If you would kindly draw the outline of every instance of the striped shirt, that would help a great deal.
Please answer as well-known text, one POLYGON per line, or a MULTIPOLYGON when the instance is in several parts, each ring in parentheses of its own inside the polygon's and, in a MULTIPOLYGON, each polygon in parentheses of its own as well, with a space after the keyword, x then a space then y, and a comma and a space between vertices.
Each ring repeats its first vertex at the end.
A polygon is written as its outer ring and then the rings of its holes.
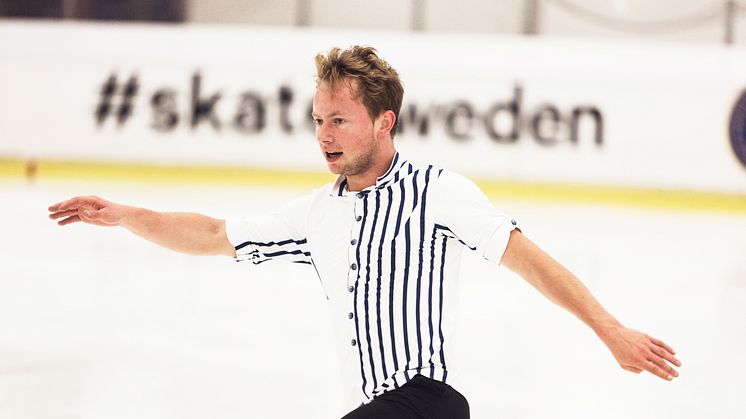
POLYGON ((494 208, 474 183, 457 174, 431 166, 418 167, 405 160, 397 152, 387 173, 378 178, 375 185, 358 192, 347 192, 345 177, 289 204, 272 215, 228 220, 226 226, 229 241, 235 246, 239 261, 248 260, 256 264, 277 260, 310 265, 317 273, 329 301, 349 409, 402 385, 418 373, 449 384, 454 370, 450 338, 455 319, 460 261, 463 249, 467 248, 487 259, 499 263, 516 222, 494 208))

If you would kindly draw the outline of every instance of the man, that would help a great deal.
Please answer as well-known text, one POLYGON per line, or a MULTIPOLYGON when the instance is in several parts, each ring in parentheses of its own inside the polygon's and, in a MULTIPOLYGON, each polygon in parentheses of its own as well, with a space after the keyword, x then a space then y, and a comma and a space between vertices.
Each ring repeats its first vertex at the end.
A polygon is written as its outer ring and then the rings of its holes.
POLYGON ((348 408, 355 409, 344 418, 469 418, 468 401, 453 387, 459 387, 451 355, 450 337, 455 308, 460 258, 465 247, 516 272, 546 296, 589 325, 610 350, 622 368, 636 373, 647 371, 669 381, 679 375, 670 365, 681 366, 672 349, 661 341, 621 325, 593 297, 578 279, 527 239, 517 227, 517 223, 495 209, 472 182, 452 172, 431 166, 414 166, 396 151, 393 143, 404 90, 397 73, 369 47, 355 47, 345 50, 335 49, 316 57, 317 85, 312 112, 319 146, 331 172, 339 175, 337 181, 295 201, 270 216, 226 221, 190 213, 162 213, 112 203, 96 197, 78 197, 49 207, 51 218, 64 225, 80 221, 101 226, 121 226, 144 238, 179 252, 207 255, 220 254, 259 264, 273 259, 312 265, 327 294, 335 326, 335 339, 347 391, 348 408))

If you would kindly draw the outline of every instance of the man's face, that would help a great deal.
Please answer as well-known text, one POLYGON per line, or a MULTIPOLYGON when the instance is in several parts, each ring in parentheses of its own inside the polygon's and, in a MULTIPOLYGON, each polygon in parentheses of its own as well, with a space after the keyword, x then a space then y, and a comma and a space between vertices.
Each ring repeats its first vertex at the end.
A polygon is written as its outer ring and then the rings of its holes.
POLYGON ((331 90, 327 84, 321 83, 317 89, 313 102, 313 116, 316 128, 316 136, 322 153, 332 173, 348 176, 355 176, 363 174, 372 168, 379 150, 379 144, 374 135, 374 121, 369 115, 364 105, 354 97, 357 82, 348 80, 335 84, 335 89, 331 90))

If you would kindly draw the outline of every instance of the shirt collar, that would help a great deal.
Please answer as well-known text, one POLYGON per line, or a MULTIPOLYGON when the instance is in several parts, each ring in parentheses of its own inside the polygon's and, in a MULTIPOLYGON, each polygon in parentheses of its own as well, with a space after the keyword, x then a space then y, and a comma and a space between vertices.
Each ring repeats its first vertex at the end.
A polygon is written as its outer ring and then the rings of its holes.
POLYGON ((407 161, 400 156, 399 152, 395 152, 392 162, 389 168, 385 174, 377 178, 375 185, 376 189, 380 189, 386 186, 390 182, 395 179, 399 178, 399 173, 402 169, 406 162, 407 161))
MULTIPOLYGON (((393 180, 397 180, 401 177, 400 174, 407 162, 397 150, 393 158, 391 165, 384 175, 378 177, 374 186, 376 190, 384 187, 393 180)), ((333 196, 344 196, 347 192, 347 180, 346 176, 339 176, 333 186, 330 195, 333 196)), ((365 188, 368 190, 372 188, 365 188)))

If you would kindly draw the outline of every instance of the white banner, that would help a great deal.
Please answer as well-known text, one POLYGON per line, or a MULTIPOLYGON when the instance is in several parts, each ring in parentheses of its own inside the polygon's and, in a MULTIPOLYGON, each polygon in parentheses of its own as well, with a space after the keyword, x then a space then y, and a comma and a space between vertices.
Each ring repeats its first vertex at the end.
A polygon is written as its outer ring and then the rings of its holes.
POLYGON ((310 123, 310 102, 315 88, 313 56, 334 46, 373 45, 399 72, 405 84, 405 101, 400 116, 401 132, 396 139, 397 147, 413 160, 429 161, 478 178, 663 188, 746 193, 746 51, 732 47, 495 36, 342 31, 278 28, 36 23, 4 21, 0 25, 0 157, 237 166, 325 171, 310 123))

